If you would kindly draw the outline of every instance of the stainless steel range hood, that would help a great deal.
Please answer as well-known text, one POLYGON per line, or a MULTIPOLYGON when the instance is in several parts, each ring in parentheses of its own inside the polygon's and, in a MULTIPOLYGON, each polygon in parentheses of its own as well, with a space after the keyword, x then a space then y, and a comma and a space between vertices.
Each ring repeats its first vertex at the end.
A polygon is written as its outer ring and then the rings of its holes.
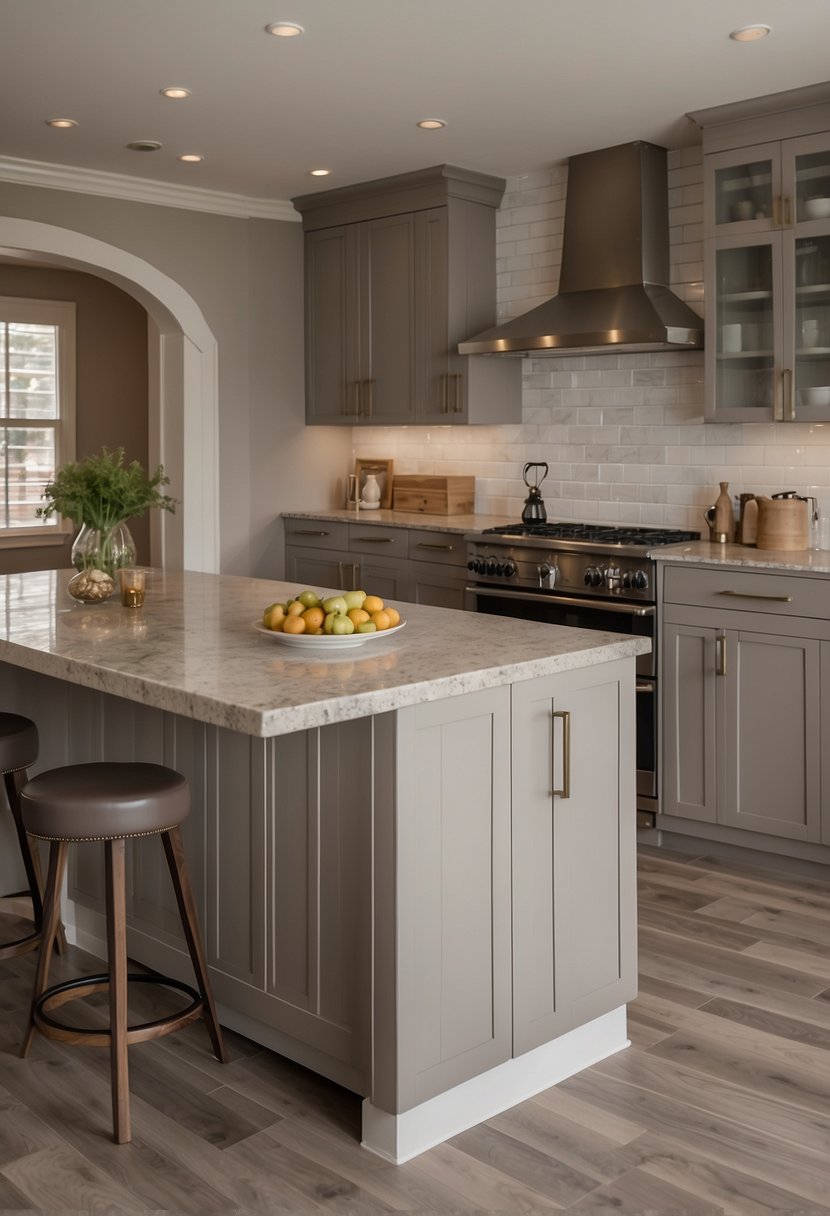
POLYGON ((669 289, 669 247, 666 149, 638 141, 569 158, 569 162, 559 294, 522 316, 503 323, 459 344, 461 354, 557 356, 579 353, 612 353, 702 348, 703 320, 669 289))

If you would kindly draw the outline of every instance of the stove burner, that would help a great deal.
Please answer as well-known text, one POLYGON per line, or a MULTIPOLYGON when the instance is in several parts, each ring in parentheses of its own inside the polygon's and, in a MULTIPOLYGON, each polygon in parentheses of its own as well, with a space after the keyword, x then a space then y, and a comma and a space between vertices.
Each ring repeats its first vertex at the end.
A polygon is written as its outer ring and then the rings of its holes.
POLYGON ((648 547, 700 539, 698 532, 675 529, 567 522, 555 522, 535 525, 516 524, 486 529, 484 534, 492 534, 517 537, 530 537, 574 541, 583 541, 598 544, 612 544, 648 547))

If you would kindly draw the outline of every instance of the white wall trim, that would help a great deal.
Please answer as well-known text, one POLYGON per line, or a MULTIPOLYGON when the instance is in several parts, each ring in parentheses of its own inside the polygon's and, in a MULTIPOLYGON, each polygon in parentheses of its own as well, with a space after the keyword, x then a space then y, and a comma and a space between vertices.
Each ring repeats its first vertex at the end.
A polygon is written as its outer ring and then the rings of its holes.
POLYGON ((181 501, 174 515, 163 511, 162 532, 153 554, 154 563, 216 573, 220 566, 219 522, 218 409, 217 342, 195 300, 182 287, 142 258, 81 233, 42 223, 0 216, 0 253, 29 258, 57 266, 94 273, 129 293, 146 308, 159 334, 160 358, 150 361, 150 371, 158 377, 149 394, 150 465, 162 463, 171 479, 170 492, 181 501))
POLYGON ((133 176, 36 161, 0 156, 0 180, 19 184, 51 188, 124 199, 131 201, 247 218, 258 218, 300 223, 301 217, 288 200, 258 198, 197 187, 170 184, 133 176))

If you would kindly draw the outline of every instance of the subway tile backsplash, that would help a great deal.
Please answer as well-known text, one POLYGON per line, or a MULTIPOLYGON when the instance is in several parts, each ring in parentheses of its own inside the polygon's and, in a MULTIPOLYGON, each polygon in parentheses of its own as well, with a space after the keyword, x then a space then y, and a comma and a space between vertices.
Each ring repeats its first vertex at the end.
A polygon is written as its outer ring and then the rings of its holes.
MULTIPOLYGON (((448 428, 371 428, 353 432, 356 456, 393 457, 397 473, 475 474, 477 511, 518 519, 526 492, 520 475, 525 461, 547 460, 550 473, 542 488, 549 517, 705 528, 701 513, 717 496, 719 481, 727 480, 733 493, 749 490, 768 494, 790 488, 816 495, 824 511, 830 508, 830 425, 704 424, 703 352, 524 359, 522 424, 509 426, 448 428)), ((547 171, 510 178, 497 219, 498 319, 520 315, 557 292, 562 243, 567 166, 556 166, 547 171)), ((669 189, 672 289, 703 314, 702 151, 696 146, 669 153, 669 189)))

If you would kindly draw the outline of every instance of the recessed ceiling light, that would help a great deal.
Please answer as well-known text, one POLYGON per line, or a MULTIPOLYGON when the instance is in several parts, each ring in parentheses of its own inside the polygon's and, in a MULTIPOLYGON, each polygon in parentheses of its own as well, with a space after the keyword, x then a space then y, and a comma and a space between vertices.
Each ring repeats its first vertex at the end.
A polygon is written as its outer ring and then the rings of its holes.
POLYGON ((317 168, 309 171, 310 175, 317 177, 323 177, 331 175, 332 170, 325 168, 317 168))
POLYGON ((203 155, 194 153, 180 154, 177 159, 182 162, 189 163, 198 163, 204 160, 203 155))
POLYGON ((45 120, 47 125, 59 129, 67 129, 77 127, 77 121, 67 118, 55 118, 53 119, 45 120))
POLYGON ((191 96, 191 90, 181 86, 171 86, 160 89, 160 93, 164 96, 170 99, 184 99, 191 96))
POLYGON ((136 151, 147 152, 155 151, 161 149, 162 145, 160 142, 151 140, 136 140, 130 142, 126 145, 127 149, 136 151))
POLYGON ((268 25, 265 28, 267 33, 284 38, 292 38, 304 34, 304 27, 294 22, 279 21, 268 25))
POLYGON ((754 24, 737 29, 731 32, 729 36, 732 39, 741 42, 752 42, 766 37, 771 31, 771 27, 764 24, 754 24))
POLYGON ((416 124, 419 128, 429 130, 435 130, 443 128, 447 125, 445 121, 438 119, 426 119, 422 120, 419 120, 416 124))

